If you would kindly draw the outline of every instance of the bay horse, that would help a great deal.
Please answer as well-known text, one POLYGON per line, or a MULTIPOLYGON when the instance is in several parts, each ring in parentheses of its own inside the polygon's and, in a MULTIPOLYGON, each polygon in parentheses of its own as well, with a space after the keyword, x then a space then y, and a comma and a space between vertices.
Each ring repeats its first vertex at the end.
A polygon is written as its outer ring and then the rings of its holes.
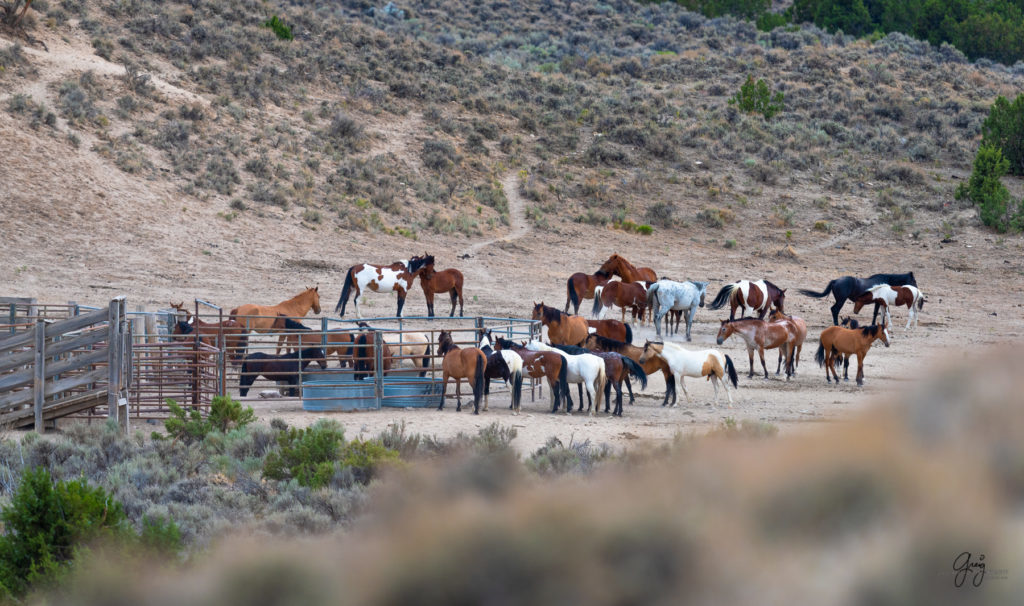
POLYGON ((464 278, 462 273, 456 269, 446 269, 439 272, 435 271, 433 263, 423 266, 419 271, 420 284, 425 296, 429 316, 434 318, 434 294, 449 293, 451 301, 451 311, 449 317, 453 317, 457 301, 459 306, 460 318, 464 316, 463 286, 464 278))
POLYGON ((305 370, 308 365, 315 362, 323 369, 327 368, 326 358, 323 349, 319 347, 310 347, 279 356, 258 352, 246 356, 243 361, 240 373, 240 396, 245 397, 248 393, 250 387, 259 376, 269 380, 287 384, 292 386, 289 390, 289 396, 297 396, 301 372, 305 370))
MULTIPOLYGON (((665 397, 661 406, 669 405, 670 396, 674 405, 677 398, 675 386, 675 378, 666 361, 659 357, 651 357, 644 362, 640 362, 643 352, 643 348, 620 341, 603 337, 592 333, 584 343, 584 347, 594 352, 615 352, 625 356, 640 364, 645 374, 650 375, 658 371, 662 373, 666 386, 665 397)), ((630 393, 630 404, 633 404, 634 400, 630 384, 627 380, 626 386, 630 393)))
MULTIPOLYGON (((842 364, 844 372, 843 375, 843 380, 848 382, 848 371, 851 354, 845 354, 837 353, 834 359, 834 363, 838 372, 839 365, 842 364)), ((859 322, 853 318, 848 316, 843 318, 840 324, 841 327, 853 329, 860 328, 859 322)))
POLYGON ((318 285, 307 289, 292 298, 277 304, 268 306, 253 304, 245 304, 231 310, 229 314, 230 319, 241 323, 247 331, 265 332, 269 331, 279 315, 284 315, 290 317, 304 317, 312 309, 315 315, 321 313, 318 285))
POLYGON ((718 382, 724 385, 729 401, 729 406, 732 407, 732 398, 728 383, 732 382, 734 388, 737 387, 738 381, 736 370, 730 357, 712 349, 692 351, 672 342, 656 342, 646 341, 640 361, 641 365, 654 356, 664 359, 677 379, 689 403, 690 399, 684 381, 684 377, 707 377, 715 386, 715 405, 718 401, 718 382))
POLYGON ((177 321, 172 329, 172 335, 183 336, 195 334, 199 340, 207 345, 225 350, 233 364, 237 364, 245 355, 248 342, 248 331, 238 322, 229 318, 220 322, 206 322, 196 317, 188 310, 184 308, 184 302, 177 304, 170 303, 171 307, 186 315, 186 321, 177 321))
MULTIPOLYGON (((592 417, 600 407, 603 391, 607 378, 603 359, 590 353, 576 354, 569 354, 561 350, 538 341, 531 341, 526 345, 527 349, 534 351, 547 351, 554 352, 562 356, 567 363, 567 383, 582 383, 588 395, 595 403, 595 408, 591 414, 592 417)), ((568 404, 568 391, 566 391, 567 404, 566 413, 571 415, 571 410, 568 404)), ((554 311, 561 313, 558 309, 554 311)))
POLYGON ((658 280, 657 276, 653 269, 648 267, 636 267, 619 254, 615 253, 600 266, 599 272, 607 274, 617 275, 624 282, 628 283, 641 281, 654 282, 658 280))
POLYGON ((786 348, 788 352, 786 363, 786 376, 789 381, 793 371, 793 358, 795 354, 795 344, 798 336, 791 323, 785 322, 769 322, 752 318, 742 318, 734 320, 722 320, 716 339, 717 344, 722 345, 730 336, 737 335, 745 342, 750 364, 748 378, 754 377, 754 349, 758 351, 765 378, 769 378, 764 356, 764 349, 786 348))
POLYGON ((463 378, 467 379, 471 386, 474 402, 474 414, 479 414, 480 399, 483 394, 485 379, 485 370, 487 363, 487 358, 483 351, 476 347, 462 348, 456 346, 449 331, 442 331, 439 336, 438 343, 438 352, 443 358, 442 363, 443 385, 440 404, 437 410, 443 410, 447 385, 449 378, 454 378, 456 382, 457 412, 461 412, 461 382, 463 378))
POLYGON ((589 333, 588 325, 585 319, 579 316, 571 316, 557 309, 544 305, 543 301, 539 303, 534 303, 532 319, 541 321, 548 329, 548 340, 552 343, 571 345, 577 345, 583 341, 589 333))
POLYGON ((917 311, 923 309, 925 298, 918 288, 914 286, 900 286, 892 287, 887 284, 880 284, 870 288, 862 295, 854 300, 854 314, 858 313, 864 305, 874 303, 881 306, 885 309, 884 314, 886 324, 891 325, 891 319, 890 308, 894 306, 906 306, 909 311, 908 321, 905 330, 909 330, 913 321, 916 329, 918 318, 917 311))
POLYGON ((858 363, 857 384, 862 387, 864 378, 863 363, 868 351, 875 340, 881 340, 886 347, 890 346, 887 326, 884 322, 880 325, 872 325, 855 329, 849 329, 836 326, 831 326, 822 331, 819 340, 819 347, 814 357, 820 366, 825 366, 825 370, 827 382, 832 383, 830 370, 838 385, 839 378, 835 367, 839 354, 856 354, 858 363))
MULTIPOLYGON (((864 279, 851 276, 846 276, 830 281, 823 292, 819 293, 809 289, 799 289, 800 293, 813 298, 825 298, 831 293, 837 301, 831 306, 834 326, 839 324, 839 313, 847 300, 853 300, 861 296, 870 288, 879 284, 888 284, 893 287, 900 286, 918 286, 912 271, 904 274, 876 274, 864 279)), ((872 318, 872 325, 876 322, 880 306, 876 303, 872 318)))
POLYGON ((546 378, 549 386, 552 413, 556 412, 560 406, 562 395, 568 393, 567 371, 569 366, 560 354, 546 351, 530 351, 524 346, 507 339, 492 337, 495 348, 499 351, 507 350, 516 352, 523 359, 523 367, 525 375, 534 378, 546 378))
POLYGON ((617 306, 621 308, 621 322, 625 322, 626 309, 630 307, 633 324, 639 317, 642 324, 647 304, 647 284, 643 282, 635 282, 627 283, 619 281, 610 281, 603 286, 596 287, 594 291, 594 302, 592 314, 595 319, 599 319, 603 308, 617 306))
POLYGON ((734 320, 737 307, 741 307, 741 318, 745 315, 746 309, 750 308, 754 312, 758 312, 758 319, 763 320, 770 307, 774 305, 776 309, 784 312, 785 289, 780 289, 772 283, 766 280, 753 281, 745 280, 739 281, 722 287, 709 307, 716 310, 722 308, 727 303, 731 305, 730 320, 734 320))
MULTIPOLYGON (((669 311, 687 312, 686 319, 686 340, 691 342, 691 328, 698 307, 704 307, 708 282, 691 281, 683 282, 678 282, 662 278, 647 288, 647 303, 652 312, 657 335, 661 337, 661 321, 669 311)), ((679 319, 677 315, 674 333, 678 333, 679 319)), ((666 331, 670 328, 666 319, 666 331)))
POLYGON ((608 338, 629 343, 632 342, 632 330, 629 324, 612 319, 598 320, 587 319, 586 321, 591 334, 596 334, 608 338))
MULTIPOLYGON (((605 364, 606 381, 604 387, 605 413, 610 413, 611 390, 614 386, 616 393, 616 401, 614 411, 611 411, 612 415, 621 417, 623 412, 622 405, 622 384, 624 380, 628 386, 630 376, 641 382, 641 389, 645 389, 647 384, 647 377, 641 366, 630 358, 615 352, 596 352, 579 346, 555 345, 556 348, 568 354, 573 355, 591 354, 603 359, 605 364)), ((582 385, 580 385, 580 401, 576 411, 583 412, 583 400, 582 385)), ((572 406, 571 396, 567 393, 567 410, 571 410, 572 406)), ((588 399, 588 413, 591 409, 591 403, 588 399)), ((630 387, 630 394, 632 398, 632 391, 630 387)), ((595 414, 600 411, 594 409, 595 414)))
POLYGON ((573 305, 573 314, 578 314, 579 307, 582 299, 592 299, 594 296, 594 289, 598 286, 602 286, 611 279, 611 275, 602 271, 598 271, 593 274, 586 274, 582 272, 578 272, 571 275, 567 280, 567 298, 564 311, 568 314, 570 303, 573 305))
POLYGON ((481 336, 479 348, 487 357, 487 365, 485 371, 486 380, 484 384, 484 411, 488 410, 489 389, 491 379, 498 378, 503 380, 510 387, 512 400, 510 407, 513 411, 513 415, 518 415, 520 411, 523 376, 523 358, 515 351, 503 349, 498 351, 492 347, 490 332, 481 336))
MULTIPOLYGON (((376 356, 374 351, 375 341, 372 332, 364 331, 356 334, 351 347, 353 361, 354 377, 357 381, 375 374, 376 370, 376 356)), ((395 363, 393 350, 387 342, 383 342, 381 354, 382 366, 381 370, 382 374, 386 374, 393 368, 395 363)))
POLYGON ((792 315, 788 315, 773 309, 768 316, 770 322, 786 322, 790 324, 792 330, 796 336, 795 342, 780 348, 778 361, 776 375, 780 374, 783 361, 790 353, 789 348, 795 348, 795 352, 792 359, 792 374, 795 375, 798 367, 803 344, 806 339, 807 333, 807 327, 806 323, 802 318, 792 315))
POLYGON ((400 261, 384 266, 361 264, 351 266, 346 274, 340 298, 334 311, 343 317, 350 295, 354 292, 354 304, 358 318, 362 318, 359 305, 367 290, 384 293, 393 291, 397 293, 397 317, 402 317, 402 311, 408 291, 420 269, 434 263, 433 256, 425 255, 421 257, 414 257, 406 261, 400 261))

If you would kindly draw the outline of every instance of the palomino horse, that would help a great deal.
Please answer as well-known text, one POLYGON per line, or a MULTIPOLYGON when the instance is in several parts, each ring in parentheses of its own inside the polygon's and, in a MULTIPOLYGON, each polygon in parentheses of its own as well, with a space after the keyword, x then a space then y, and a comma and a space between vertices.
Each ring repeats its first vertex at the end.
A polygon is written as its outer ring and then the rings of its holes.
POLYGON ((534 303, 532 319, 541 321, 548 329, 548 339, 551 343, 571 345, 577 345, 583 341, 589 333, 588 326, 586 320, 579 316, 571 316, 559 310, 545 305, 541 303, 534 303))
POLYGON ((229 318, 221 322, 206 322, 196 317, 188 310, 184 308, 184 302, 177 304, 170 303, 171 307, 186 315, 186 322, 176 322, 172 330, 172 335, 185 335, 196 334, 200 341, 208 345, 226 350, 231 361, 236 364, 245 356, 248 340, 248 332, 240 323, 229 318))
POLYGON ((864 377, 863 366, 864 358, 875 340, 880 340, 889 348, 889 338, 887 326, 884 322, 880 325, 872 325, 855 329, 849 329, 836 326, 831 326, 822 331, 819 340, 819 347, 814 357, 820 366, 825 365, 826 380, 831 383, 830 370, 838 385, 839 377, 835 367, 836 359, 839 354, 856 354, 858 362, 857 384, 862 386, 864 377))
POLYGON ((647 284, 643 282, 637 282, 627 283, 619 281, 610 281, 603 286, 596 287, 594 293, 594 303, 592 311, 593 318, 600 319, 603 308, 617 306, 621 308, 621 320, 624 324, 626 309, 630 307, 632 320, 635 325, 638 315, 642 323, 647 303, 647 284))
MULTIPOLYGON (((847 299, 854 300, 861 296, 871 287, 881 284, 888 284, 893 287, 898 286, 918 286, 912 272, 902 274, 876 274, 864 279, 851 276, 846 276, 830 281, 825 290, 820 293, 807 289, 799 289, 800 293, 813 298, 826 298, 830 293, 835 296, 836 302, 831 307, 834 325, 839 325, 839 313, 847 299)), ((876 304, 873 314, 872 323, 876 321, 880 305, 876 304)))
POLYGON ((385 293, 393 291, 397 293, 397 311, 396 316, 401 317, 405 299, 417 273, 421 268, 433 264, 433 257, 428 255, 421 257, 414 257, 407 261, 399 261, 386 266, 380 266, 368 264, 358 264, 350 267, 346 275, 339 301, 334 311, 343 317, 350 295, 354 288, 354 304, 358 318, 362 318, 359 305, 367 290, 385 293))
POLYGON ((531 351, 513 341, 501 338, 492 338, 497 351, 513 351, 520 355, 523 361, 523 368, 526 375, 532 378, 546 378, 550 389, 550 400, 553 412, 557 412, 563 394, 568 394, 567 372, 568 364, 560 354, 546 351, 531 351))
POLYGON ((680 345, 671 342, 659 343, 646 341, 640 361, 641 365, 654 356, 665 360, 672 372, 677 378, 689 404, 690 400, 684 381, 684 377, 709 377, 715 388, 715 405, 718 401, 718 383, 723 382, 731 408, 732 399, 728 384, 731 380, 733 387, 737 387, 738 378, 734 365, 730 357, 712 349, 693 351, 688 350, 680 345))
POLYGON ((455 269, 446 269, 439 272, 435 271, 432 263, 421 268, 419 274, 421 286, 425 296, 429 316, 434 318, 434 295, 441 293, 450 293, 451 307, 450 317, 454 317, 454 313, 457 301, 461 318, 464 314, 463 287, 464 278, 462 273, 455 269))
POLYGON ((315 315, 321 312, 318 286, 305 289, 306 290, 292 298, 272 306, 267 306, 252 304, 245 304, 231 310, 229 315, 230 319, 240 322, 245 328, 246 332, 251 331, 265 332, 269 331, 280 315, 291 317, 304 317, 312 309, 315 315))
POLYGON ((737 307, 741 307, 741 318, 745 315, 746 309, 750 308, 754 312, 758 312, 758 319, 763 320, 770 307, 774 305, 779 311, 784 311, 785 290, 765 280, 753 281, 741 280, 735 283, 724 286, 710 305, 710 309, 720 309, 727 303, 731 305, 730 320, 734 320, 737 307))
POLYGON ((793 369, 793 359, 796 341, 799 335, 792 325, 786 322, 768 322, 752 318, 743 318, 735 320, 722 320, 716 341, 718 345, 722 345, 731 335, 738 335, 745 342, 750 364, 748 378, 752 378, 754 374, 754 349, 758 351, 765 378, 769 378, 764 356, 764 350, 784 347, 788 352, 786 363, 786 371, 787 381, 791 377, 793 369))
MULTIPOLYGON (((639 361, 643 354, 643 348, 624 342, 606 338, 592 333, 584 343, 584 347, 594 352, 615 352, 625 356, 640 364, 645 374, 650 375, 658 371, 662 372, 666 385, 666 392, 662 406, 668 405, 670 396, 674 405, 677 398, 674 375, 663 358, 657 357, 651 357, 642 363, 639 361)), ((634 400, 630 384, 627 380, 626 384, 630 394, 630 405, 634 400)))
MULTIPOLYGON (((547 351, 556 353, 562 356, 567 364, 567 382, 572 383, 583 383, 588 395, 596 406, 590 416, 594 416, 600 407, 603 390, 607 379, 604 360, 597 356, 588 353, 576 355, 570 354, 545 344, 539 341, 531 341, 526 345, 527 349, 534 351, 547 351)), ((566 413, 571 414, 567 389, 566 393, 567 401, 566 413)))
POLYGON ((603 263, 599 270, 600 273, 616 275, 624 282, 628 283, 641 281, 654 282, 658 279, 654 270, 648 267, 637 267, 633 265, 624 258, 616 253, 603 263))
POLYGON ((593 320, 586 320, 590 332, 607 338, 630 343, 632 342, 632 330, 629 324, 612 319, 600 320, 593 320))
MULTIPOLYGON (((607 380, 604 387, 605 413, 610 412, 611 390, 614 386, 616 393, 616 401, 614 411, 611 411, 613 416, 622 416, 622 384, 624 380, 628 386, 630 376, 641 382, 641 389, 645 389, 647 384, 647 377, 641 366, 630 358, 615 352, 594 352, 582 347, 565 345, 556 345, 555 347, 566 353, 571 355, 592 354, 604 360, 607 380)), ((583 402, 582 385, 580 385, 580 402, 577 408, 579 412, 583 411, 583 402)), ((567 409, 571 411, 572 405, 571 396, 567 395, 567 409)), ((591 411, 591 402, 588 401, 588 411, 591 411)), ((630 387, 630 394, 632 398, 632 391, 630 387)), ((595 409, 595 413, 600 411, 595 409)))
POLYGON ((801 318, 796 316, 784 314, 776 310, 772 310, 768 317, 770 322, 785 322, 790 324, 790 328, 795 333, 796 338, 793 344, 780 347, 776 375, 780 375, 782 363, 791 352, 792 354, 792 374, 795 375, 798 367, 803 344, 806 339, 807 333, 807 326, 805 321, 801 318), (791 348, 795 348, 795 353, 788 350, 791 348))
POLYGON ((487 333, 481 337, 479 348, 487 357, 487 364, 485 373, 486 379, 484 386, 484 411, 488 410, 490 379, 499 378, 503 380, 510 386, 512 399, 510 407, 513 411, 513 415, 518 415, 520 411, 523 376, 523 358, 514 351, 502 349, 496 351, 491 345, 491 335, 487 333))
MULTIPOLYGON (((661 328, 661 321, 669 311, 686 311, 686 340, 691 342, 691 328, 698 307, 704 307, 708 282, 678 282, 662 278, 647 288, 647 303, 651 308, 654 318, 653 319, 658 337, 662 337, 661 328)), ((677 319, 675 332, 678 332, 679 323, 677 319)), ((669 327, 666 323, 666 333, 669 327)))
POLYGON ((262 376, 268 380, 284 383, 293 386, 289 390, 289 395, 297 396, 301 373, 311 363, 316 362, 322 369, 326 369, 327 365, 323 349, 315 346, 279 356, 259 352, 248 355, 243 361, 240 373, 240 396, 245 397, 257 377, 262 376))
POLYGON ((918 311, 923 309, 925 298, 918 288, 914 286, 900 286, 892 287, 887 284, 882 284, 871 287, 860 297, 855 299, 854 314, 858 313, 865 304, 875 303, 885 308, 885 323, 891 325, 890 307, 895 306, 906 306, 909 310, 908 322, 904 330, 909 330, 913 321, 915 329, 918 321, 918 311))
POLYGON ((483 394, 487 359, 483 351, 475 347, 459 348, 452 339, 451 334, 447 331, 442 331, 439 336, 438 345, 438 354, 444 357, 442 363, 443 385, 440 405, 437 410, 443 410, 447 384, 449 378, 454 378, 456 382, 457 412, 461 412, 461 380, 465 378, 470 383, 474 400, 474 414, 479 414, 480 399, 483 394))
POLYGON ((601 271, 599 271, 591 275, 580 272, 575 273, 567 279, 567 299, 564 312, 568 313, 570 304, 571 303, 573 307, 573 314, 578 314, 579 307, 582 299, 592 299, 594 295, 594 289, 598 286, 604 285, 611 277, 611 275, 601 271))

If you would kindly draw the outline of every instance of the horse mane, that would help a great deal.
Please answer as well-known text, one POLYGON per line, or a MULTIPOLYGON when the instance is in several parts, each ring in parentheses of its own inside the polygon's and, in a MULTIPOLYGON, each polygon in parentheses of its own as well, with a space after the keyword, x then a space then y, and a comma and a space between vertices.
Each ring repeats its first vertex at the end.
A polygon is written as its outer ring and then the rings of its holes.
POLYGON ((571 355, 579 355, 588 353, 592 353, 588 349, 574 345, 552 344, 552 347, 559 349, 571 355))
POLYGON ((872 325, 859 328, 865 336, 874 337, 878 334, 879 325, 873 324, 872 325))
POLYGON ((514 341, 500 337, 494 337, 494 342, 502 347, 502 349, 507 349, 511 350, 516 349, 519 347, 514 341))
POLYGON ((595 333, 593 333, 588 337, 594 338, 600 349, 605 349, 614 351, 619 353, 630 344, 620 341, 602 336, 595 333))
POLYGON ((748 317, 744 317, 740 318, 730 319, 722 321, 726 324, 730 324, 743 322, 756 321, 764 322, 764 320, 759 320, 758 318, 748 317))
POLYGON ((311 330, 310 328, 292 319, 287 317, 283 317, 285 329, 292 330, 311 330))
POLYGON ((597 276, 599 276, 603 278, 608 278, 612 275, 607 272, 605 272, 599 269, 592 275, 597 276))
POLYGON ((177 327, 181 332, 178 334, 186 335, 191 334, 194 329, 193 325, 187 322, 183 321, 179 321, 175 323, 177 327))
POLYGON ((562 311, 552 307, 546 305, 542 305, 543 320, 547 323, 559 321, 563 313, 562 311))

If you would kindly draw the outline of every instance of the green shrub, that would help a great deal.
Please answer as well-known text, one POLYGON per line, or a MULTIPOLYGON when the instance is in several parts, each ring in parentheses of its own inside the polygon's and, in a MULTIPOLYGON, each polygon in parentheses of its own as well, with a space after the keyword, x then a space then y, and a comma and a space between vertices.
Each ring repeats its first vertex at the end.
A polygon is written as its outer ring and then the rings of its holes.
POLYGON ((334 421, 320 421, 305 430, 292 428, 278 436, 278 451, 268 453, 264 463, 263 474, 267 478, 277 480, 286 480, 295 479, 300 485, 315 488, 326 487, 334 473, 335 463, 339 457, 339 449, 343 439, 343 429, 334 421))
POLYGON ((261 25, 271 29, 280 40, 292 40, 293 36, 290 27, 280 20, 278 16, 275 15, 261 25))
POLYGON ((1024 92, 1011 103, 1005 97, 999 96, 992 105, 988 116, 982 126, 982 139, 981 146, 992 146, 998 148, 1008 163, 1008 172, 1012 175, 1024 175, 1024 92))
MULTIPOLYGON (((170 410, 170 416, 164 421, 165 431, 175 442, 179 441, 188 444, 202 441, 213 429, 211 421, 203 417, 201 412, 197 409, 193 409, 187 412, 172 399, 168 397, 165 401, 170 410)), ((160 435, 154 432, 153 439, 162 439, 160 435)))
POLYGON ((1009 192, 1000 180, 1008 171, 1009 163, 997 146, 981 145, 975 158, 972 174, 967 183, 961 183, 955 194, 956 199, 968 198, 978 207, 980 217, 983 223, 999 232, 1024 229, 1024 200, 1014 205, 1009 192))
POLYGON ((157 515, 155 516, 146 516, 143 520, 142 529, 139 536, 139 542, 142 547, 154 553, 176 558, 180 553, 183 547, 182 537, 180 529, 173 519, 157 515))
POLYGON ((341 450, 339 458, 341 467, 351 468, 357 480, 365 484, 375 477, 382 467, 396 464, 400 461, 398 452, 388 448, 378 441, 371 441, 355 440, 344 445, 341 450))
POLYGON ((212 401, 209 416, 209 421, 213 429, 225 433, 231 429, 242 428, 256 420, 256 416, 252 407, 242 407, 241 403, 227 396, 215 396, 212 401))
POLYGON ((735 105, 742 111, 748 113, 759 113, 766 119, 770 119, 782 110, 784 98, 782 92, 777 92, 773 95, 765 81, 761 78, 755 82, 752 76, 748 75, 746 80, 737 94, 727 102, 731 105, 735 105))

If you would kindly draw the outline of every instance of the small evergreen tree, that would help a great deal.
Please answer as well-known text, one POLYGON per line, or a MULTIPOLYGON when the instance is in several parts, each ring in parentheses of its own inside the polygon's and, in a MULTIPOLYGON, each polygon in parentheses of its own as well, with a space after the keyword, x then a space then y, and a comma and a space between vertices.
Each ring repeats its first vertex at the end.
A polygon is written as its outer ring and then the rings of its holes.
POLYGON ((1024 229, 1024 200, 1015 204, 1012 200, 1009 192, 999 179, 1008 172, 1009 162, 998 147, 991 145, 982 145, 979 149, 974 162, 973 171, 967 183, 963 183, 958 187, 955 195, 956 199, 968 198, 978 207, 981 220, 986 225, 1000 232, 1024 229))
POLYGON ((982 126, 982 146, 993 146, 999 149, 1008 163, 1008 173, 1014 175, 1024 175, 1024 92, 1012 102, 1002 96, 997 97, 991 108, 988 116, 982 126))
POLYGON ((741 111, 748 113, 761 113, 765 119, 769 119, 780 112, 783 108, 783 102, 784 98, 782 92, 776 92, 773 96, 765 80, 760 79, 755 82, 752 76, 748 75, 746 82, 742 85, 740 90, 733 98, 729 99, 728 104, 737 106, 741 111))

